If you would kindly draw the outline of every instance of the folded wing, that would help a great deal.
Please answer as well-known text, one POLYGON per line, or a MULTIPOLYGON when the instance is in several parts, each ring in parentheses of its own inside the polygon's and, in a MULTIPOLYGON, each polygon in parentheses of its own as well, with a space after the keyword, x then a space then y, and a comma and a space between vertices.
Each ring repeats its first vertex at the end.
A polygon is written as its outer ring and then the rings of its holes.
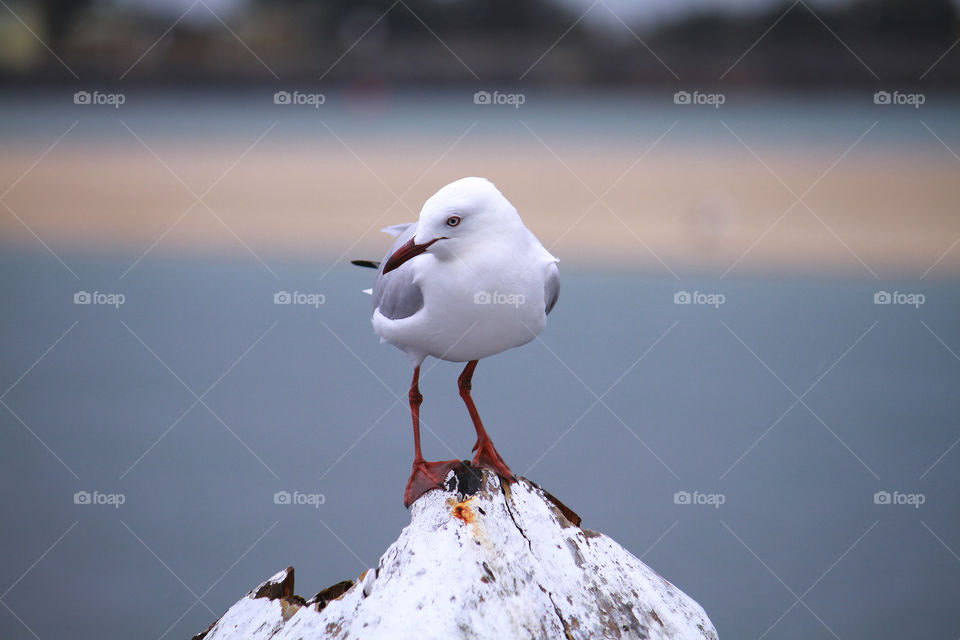
POLYGON ((423 308, 424 301, 421 289, 413 280, 413 270, 404 266, 393 270, 387 274, 383 274, 383 266, 392 254, 415 235, 417 224, 412 222, 388 227, 384 231, 398 237, 381 262, 376 275, 373 288, 373 305, 386 318, 395 320, 410 317, 423 308))

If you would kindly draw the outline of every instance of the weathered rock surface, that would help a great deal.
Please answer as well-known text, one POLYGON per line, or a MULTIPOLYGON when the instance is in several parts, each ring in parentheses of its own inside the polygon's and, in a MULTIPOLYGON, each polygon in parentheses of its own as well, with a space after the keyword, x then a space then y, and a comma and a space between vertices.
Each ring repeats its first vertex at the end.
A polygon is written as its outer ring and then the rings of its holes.
POLYGON ((366 571, 355 582, 343 581, 307 600, 293 594, 293 567, 280 572, 247 594, 196 640, 282 640, 410 638, 422 639, 578 639, 613 638, 716 640, 717 633, 701 606, 608 537, 579 527, 579 517, 535 484, 524 479, 508 484, 492 473, 465 465, 448 478, 446 491, 430 491, 411 506, 411 523, 382 557, 377 568, 366 571))

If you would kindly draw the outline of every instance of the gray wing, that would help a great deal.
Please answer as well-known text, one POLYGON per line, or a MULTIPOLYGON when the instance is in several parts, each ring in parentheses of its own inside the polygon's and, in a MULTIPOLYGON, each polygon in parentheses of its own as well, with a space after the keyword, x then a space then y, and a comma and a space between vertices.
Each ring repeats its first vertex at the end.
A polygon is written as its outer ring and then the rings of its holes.
POLYGON ((405 226, 401 225, 395 225, 384 230, 389 232, 399 231, 399 235, 379 266, 375 279, 372 293, 374 310, 379 308, 381 314, 389 319, 400 319, 412 316, 422 308, 424 303, 422 292, 419 286, 413 282, 413 274, 411 269, 406 269, 402 266, 385 275, 383 273, 383 267, 392 254, 415 235, 417 223, 409 223, 405 226))
POLYGON ((559 270, 555 262, 550 267, 545 283, 545 313, 549 314, 555 306, 559 296, 560 286, 559 270))

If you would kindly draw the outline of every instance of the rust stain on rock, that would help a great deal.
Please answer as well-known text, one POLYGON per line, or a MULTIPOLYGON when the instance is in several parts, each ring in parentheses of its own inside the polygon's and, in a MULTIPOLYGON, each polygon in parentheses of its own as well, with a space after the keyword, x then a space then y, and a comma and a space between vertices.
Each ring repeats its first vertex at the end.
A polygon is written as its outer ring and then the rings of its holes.
POLYGON ((476 523, 477 515, 474 511, 471 504, 475 499, 472 497, 463 501, 454 503, 451 499, 452 508, 451 513, 453 517, 458 519, 467 524, 472 525, 476 523))
POLYGON ((476 516, 470 507, 466 504, 460 503, 455 506, 453 510, 453 516, 468 524, 472 524, 475 522, 476 516))
POLYGON ((458 502, 452 498, 447 500, 447 504, 450 508, 450 513, 453 518, 460 520, 463 524, 468 525, 474 541, 476 545, 488 549, 492 547, 484 529, 484 524, 482 516, 487 516, 482 508, 477 505, 477 497, 474 496, 458 502))

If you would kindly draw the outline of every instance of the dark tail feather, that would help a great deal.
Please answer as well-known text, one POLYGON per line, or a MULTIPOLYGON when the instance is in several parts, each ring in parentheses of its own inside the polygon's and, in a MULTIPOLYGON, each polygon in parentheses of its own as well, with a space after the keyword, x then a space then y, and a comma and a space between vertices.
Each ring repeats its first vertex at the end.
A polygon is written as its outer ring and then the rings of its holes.
POLYGON ((362 267, 365 267, 375 269, 379 269, 380 262, 376 261, 368 260, 351 260, 351 264, 362 267))

